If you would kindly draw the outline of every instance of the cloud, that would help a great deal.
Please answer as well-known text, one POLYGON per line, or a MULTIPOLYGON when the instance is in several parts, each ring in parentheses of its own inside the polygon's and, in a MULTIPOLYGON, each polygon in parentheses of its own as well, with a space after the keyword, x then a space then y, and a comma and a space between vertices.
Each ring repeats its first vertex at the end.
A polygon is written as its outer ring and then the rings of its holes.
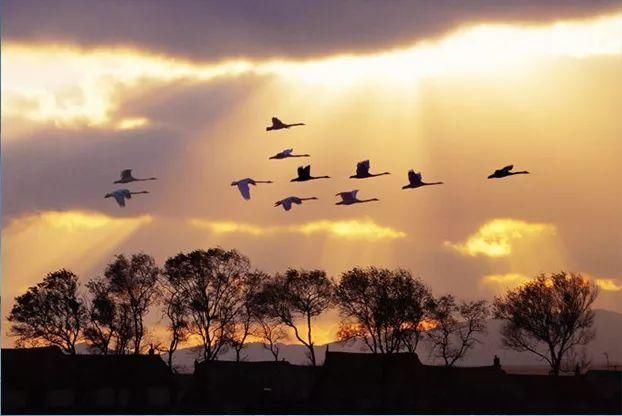
POLYGON ((464 243, 453 243, 445 240, 444 245, 453 249, 465 255, 472 256, 484 255, 490 257, 501 257, 510 255, 512 252, 513 244, 524 239, 545 235, 553 235, 557 232, 555 226, 551 224, 539 223, 531 223, 524 221, 512 219, 494 219, 482 225, 476 233, 468 237, 464 243))
POLYGON ((192 226, 207 229, 216 234, 246 234, 256 236, 263 236, 284 233, 289 233, 307 235, 323 234, 332 237, 356 240, 379 241, 388 241, 406 237, 406 233, 392 228, 379 225, 372 220, 367 219, 357 220, 324 220, 314 221, 299 225, 285 226, 263 226, 231 221, 213 221, 197 219, 191 219, 187 222, 192 226))
POLYGON ((605 278, 595 278, 594 281, 597 286, 603 290, 607 291, 611 291, 615 292, 622 291, 622 283, 620 283, 617 279, 605 278))
POLYGON ((273 58, 238 56, 216 61, 199 61, 177 59, 153 53, 151 49, 106 46, 95 49, 82 49, 74 44, 61 46, 47 43, 20 43, 5 41, 1 50, 6 57, 2 62, 2 117, 16 117, 35 122, 52 121, 58 125, 110 126, 121 129, 143 127, 147 121, 143 114, 115 120, 115 111, 124 98, 117 93, 121 86, 127 88, 151 82, 173 82, 184 81, 207 82, 241 76, 274 77, 294 83, 343 87, 362 80, 401 83, 424 77, 450 73, 495 73, 503 68, 518 70, 533 57, 583 56, 622 54, 622 14, 579 22, 563 21, 541 27, 527 27, 504 24, 485 24, 463 27, 439 39, 419 44, 395 45, 388 51, 369 51, 365 54, 325 53, 314 59, 302 59, 296 56, 273 58), (37 77, 32 77, 29 68, 39 68, 37 77), (505 47, 510 42, 513 48, 505 47))
POLYGON ((531 280, 531 279, 524 275, 519 273, 508 273, 506 274, 497 274, 487 275, 481 278, 480 282, 484 285, 492 287, 496 289, 506 289, 515 287, 523 284, 531 280))
POLYGON ((415 0, 375 1, 288 0, 215 2, 188 0, 180 2, 144 0, 125 2, 88 2, 72 0, 51 0, 44 3, 34 0, 20 0, 3 3, 3 41, 36 42, 50 42, 80 45, 86 47, 129 46, 162 54, 196 60, 216 60, 241 57, 308 57, 331 54, 369 52, 439 36, 458 27, 484 22, 542 23, 604 14, 620 9, 619 0, 583 1, 528 0, 522 1, 472 0, 468 2, 415 0))

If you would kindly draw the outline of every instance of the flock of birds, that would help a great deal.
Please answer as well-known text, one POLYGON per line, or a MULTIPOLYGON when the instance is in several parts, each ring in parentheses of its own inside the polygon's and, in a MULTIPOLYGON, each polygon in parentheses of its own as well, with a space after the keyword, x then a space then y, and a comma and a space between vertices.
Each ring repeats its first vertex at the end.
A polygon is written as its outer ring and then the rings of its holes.
MULTIPOLYGON (((255 180, 251 178, 246 178, 232 182, 230 186, 236 186, 243 198, 248 201, 251 197, 250 185, 255 186, 261 183, 274 183, 269 180, 255 180)), ((378 201, 378 198, 362 199, 357 198, 358 190, 340 192, 335 195, 342 199, 335 205, 350 205, 378 201)), ((444 182, 424 182, 421 173, 411 169, 408 173, 408 184, 403 186, 402 189, 415 189, 425 186, 440 185, 444 182)), ((366 179, 390 174, 390 172, 370 173, 370 160, 365 160, 357 163, 356 173, 349 178, 356 179, 366 179)), ((133 192, 124 188, 105 194, 105 198, 113 197, 120 207, 124 207, 127 199, 131 199, 132 195, 150 193, 146 191, 133 192)), ((285 211, 289 211, 294 204, 299 205, 308 200, 318 200, 318 197, 307 197, 289 196, 275 203, 275 207, 281 206, 285 211)), ((297 167, 297 176, 290 182, 304 182, 312 180, 327 179, 331 176, 311 176, 311 165, 297 167)), ((493 172, 487 179, 503 178, 519 174, 528 174, 528 171, 513 171, 513 165, 508 165, 493 172)), ((121 178, 113 183, 125 184, 133 182, 154 180, 158 178, 134 178, 131 169, 126 169, 121 172, 121 178)), ((271 126, 266 127, 267 131, 287 129, 296 126, 304 126, 304 123, 298 123, 288 124, 284 123, 277 118, 273 117, 271 126)), ((280 160, 290 158, 310 157, 310 154, 294 154, 292 148, 281 151, 268 159, 280 160)))

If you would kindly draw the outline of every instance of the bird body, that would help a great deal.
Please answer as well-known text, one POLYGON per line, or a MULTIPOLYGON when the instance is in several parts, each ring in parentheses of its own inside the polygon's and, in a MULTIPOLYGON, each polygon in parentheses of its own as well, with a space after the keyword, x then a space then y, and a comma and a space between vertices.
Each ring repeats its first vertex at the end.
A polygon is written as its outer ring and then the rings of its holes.
POLYGON ((513 165, 509 165, 499 169, 495 170, 494 173, 488 176, 488 179, 501 178, 502 178, 513 175, 522 174, 529 174, 529 172, 527 171, 521 171, 511 172, 514 166, 513 165))
POLYGON ((279 201, 275 202, 275 207, 280 206, 282 206, 285 211, 289 211, 291 208, 293 203, 298 205, 302 204, 303 201, 310 200, 316 200, 319 198, 315 197, 302 198, 294 196, 290 196, 279 201))
POLYGON ((365 160, 357 163, 356 171, 355 175, 350 176, 350 178, 359 179, 369 178, 378 176, 387 175, 391 172, 386 172, 375 174, 369 173, 370 165, 370 160, 365 160))
POLYGON ((278 153, 273 156, 269 157, 269 159, 283 159, 287 158, 304 157, 310 157, 310 155, 308 154, 303 154, 297 155, 293 154, 293 149, 289 148, 291 149, 286 149, 281 152, 278 153))
POLYGON ((310 171, 311 167, 312 166, 308 165, 306 166, 302 166, 298 167, 297 172, 298 176, 296 178, 289 180, 292 182, 301 182, 318 179, 329 178, 331 177, 329 176, 321 176, 315 177, 311 176, 310 171))
POLYGON ((271 122, 272 120, 272 125, 267 127, 266 126, 266 131, 278 130, 285 129, 296 126, 303 126, 306 124, 302 123, 298 123, 288 124, 284 123, 281 121, 276 117, 272 117, 271 122))
POLYGON ((336 203, 335 205, 350 205, 358 203, 363 203, 375 201, 380 201, 376 198, 367 199, 363 200, 358 199, 357 196, 358 190, 351 190, 353 191, 341 192, 336 194, 336 196, 340 196, 342 200, 336 203))
POLYGON ((117 183, 121 184, 133 182, 138 181, 145 181, 154 180, 158 179, 156 177, 146 178, 137 178, 133 177, 131 169, 126 169, 121 172, 121 178, 113 183, 117 183))
POLYGON ((105 195, 105 198, 109 198, 112 197, 116 200, 117 204, 121 207, 125 207, 125 199, 131 199, 132 195, 139 194, 148 194, 148 191, 142 191, 132 192, 127 189, 118 189, 114 191, 105 195))
POLYGON ((402 189, 417 188, 424 186, 435 185, 439 185, 444 183, 442 182, 438 182, 426 183, 422 181, 422 176, 420 172, 416 172, 412 169, 408 171, 408 176, 409 184, 401 187, 402 189))
POLYGON ((245 178, 240 180, 231 182, 231 186, 237 186, 242 196, 245 200, 249 200, 251 198, 249 185, 256 186, 257 183, 274 183, 271 181, 264 181, 254 180, 250 178, 245 178))

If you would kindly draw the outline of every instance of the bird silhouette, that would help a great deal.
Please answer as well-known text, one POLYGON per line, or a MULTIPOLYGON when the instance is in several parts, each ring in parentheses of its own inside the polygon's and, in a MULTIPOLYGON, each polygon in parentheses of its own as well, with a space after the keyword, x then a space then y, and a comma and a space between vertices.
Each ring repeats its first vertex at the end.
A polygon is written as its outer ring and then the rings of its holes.
POLYGON ((340 196, 342 200, 334 205, 350 205, 358 203, 362 203, 376 201, 380 200, 376 198, 367 199, 363 200, 358 199, 357 196, 358 190, 352 190, 352 191, 337 193, 336 196, 340 196))
POLYGON ((250 178, 245 178, 240 180, 231 182, 231 186, 237 186, 242 196, 245 200, 249 200, 251 198, 249 185, 256 186, 257 183, 274 183, 271 181, 264 181, 254 180, 250 178))
POLYGON ((266 131, 276 130, 287 129, 291 127, 298 126, 302 126, 306 125, 303 123, 298 123, 288 124, 284 123, 277 118, 273 116, 271 120, 273 125, 266 127, 266 131))
POLYGON ((499 169, 495 170, 494 173, 488 176, 488 179, 501 178, 502 178, 513 175, 522 174, 529 174, 529 172, 527 171, 521 171, 511 172, 512 168, 513 170, 513 165, 509 165, 499 169))
POLYGON ((365 160, 357 163, 356 174, 349 177, 352 178, 359 179, 368 178, 390 174, 390 172, 386 172, 375 174, 369 173, 370 165, 370 160, 365 160))
POLYGON ((310 155, 308 154, 303 154, 297 155, 293 154, 293 149, 286 149, 278 153, 273 156, 269 157, 269 159, 283 159, 287 158, 306 157, 310 157, 310 155))
POLYGON ((121 178, 113 183, 117 184, 118 183, 120 184, 133 182, 138 181, 145 181, 154 180, 158 179, 156 177, 144 178, 134 178, 132 175, 132 170, 130 169, 126 169, 121 172, 121 178))
POLYGON ((293 203, 298 205, 302 204, 303 201, 310 200, 316 200, 319 198, 315 197, 302 198, 294 196, 290 196, 279 201, 275 202, 275 207, 280 206, 278 205, 282 206, 285 211, 289 211, 291 208, 293 203))
POLYGON ((118 189, 114 191, 105 195, 105 198, 109 198, 112 197, 116 200, 117 204, 121 207, 125 207, 125 199, 131 199, 132 195, 139 194, 148 194, 148 191, 143 191, 131 192, 127 189, 118 189))
POLYGON ((426 183, 422 181, 422 176, 420 172, 416 172, 412 169, 408 171, 408 176, 409 184, 401 187, 403 189, 416 188, 424 186, 435 185, 439 185, 444 183, 442 182, 438 182, 426 183))
POLYGON ((331 177, 329 176, 321 176, 315 177, 311 176, 310 171, 311 167, 312 166, 308 165, 306 166, 302 166, 298 167, 297 171, 298 177, 295 178, 290 180, 290 182, 301 182, 318 179, 329 178, 331 177))

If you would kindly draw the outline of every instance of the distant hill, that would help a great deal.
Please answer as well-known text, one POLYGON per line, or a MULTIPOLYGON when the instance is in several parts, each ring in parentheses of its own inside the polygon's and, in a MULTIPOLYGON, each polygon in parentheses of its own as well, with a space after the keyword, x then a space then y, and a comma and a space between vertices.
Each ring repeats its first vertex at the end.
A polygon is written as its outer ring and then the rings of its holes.
MULTIPOLYGON (((519 353, 514 351, 503 349, 499 330, 501 326, 501 322, 497 320, 488 320, 488 334, 482 337, 482 343, 474 348, 464 360, 458 363, 462 366, 472 366, 491 365, 495 354, 500 357, 502 365, 509 371, 534 373, 545 372, 546 363, 539 361, 535 355, 528 353, 519 353)), ((622 363, 622 314, 605 310, 595 310, 595 317, 596 338, 587 347, 587 352, 592 361, 592 366, 601 367, 605 365, 605 357, 603 353, 607 352, 611 363, 622 363)), ((292 364, 304 364, 308 363, 305 346, 294 344, 282 344, 281 349, 281 357, 292 364)), ((194 360, 200 355, 190 347, 176 351, 174 358, 175 365, 183 372, 192 372, 194 360)), ((242 354, 246 361, 268 361, 273 359, 272 355, 259 343, 250 343, 242 354)), ((368 351, 365 346, 360 343, 329 343, 328 347, 330 351, 364 352, 368 351)), ((422 362, 426 364, 435 364, 430 356, 427 343, 421 342, 417 351, 422 362)), ((326 345, 316 346, 316 355, 319 363, 323 362, 326 349, 326 345)), ((235 355, 232 350, 221 355, 220 360, 235 360, 235 355)))

